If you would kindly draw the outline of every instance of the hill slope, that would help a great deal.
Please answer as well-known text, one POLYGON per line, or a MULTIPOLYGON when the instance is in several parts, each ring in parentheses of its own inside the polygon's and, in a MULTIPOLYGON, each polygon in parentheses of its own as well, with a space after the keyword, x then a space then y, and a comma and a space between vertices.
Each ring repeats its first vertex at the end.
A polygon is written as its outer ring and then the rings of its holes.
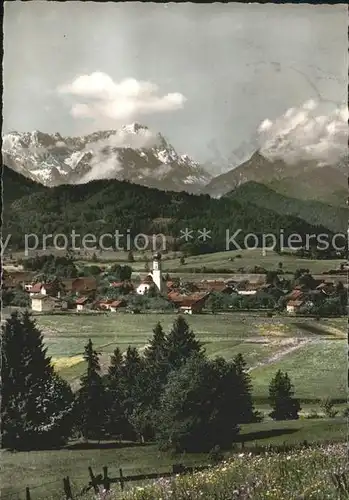
POLYGON ((328 166, 324 166, 315 170, 306 171, 301 173, 296 177, 286 177, 282 179, 272 181, 268 184, 270 188, 282 194, 306 200, 312 199, 328 203, 334 205, 345 206, 348 194, 347 188, 348 178, 348 170, 341 168, 328 166))
MULTIPOLYGON (((227 249, 227 230, 231 236, 236 230, 240 230, 240 234, 236 241, 242 242, 247 233, 261 234, 267 232, 278 234, 282 228, 285 235, 295 232, 302 234, 327 232, 327 228, 314 226, 297 217, 279 214, 272 210, 255 205, 249 201, 243 202, 227 198, 213 199, 206 195, 193 195, 186 193, 168 192, 116 180, 100 180, 85 184, 61 186, 39 190, 13 201, 5 212, 4 234, 12 234, 12 244, 23 245, 23 234, 34 233, 40 238, 43 234, 52 234, 63 233, 69 238, 73 229, 80 235, 91 233, 98 237, 104 234, 114 235, 117 229, 123 234, 127 231, 133 236, 140 233, 151 234, 163 233, 179 239, 179 243, 185 243, 181 232, 186 228, 195 231, 205 228, 211 232, 205 247, 211 251, 227 249)), ((198 234, 194 232, 187 240, 201 246, 198 234)), ((114 236, 110 236, 109 243, 103 243, 109 247, 114 236)), ((23 183, 29 182, 24 178, 23 183)))
POLYGON ((251 181, 243 184, 226 196, 241 203, 246 203, 250 202, 258 206, 272 210, 279 214, 296 216, 315 226, 320 225, 324 226, 335 232, 345 232, 347 228, 349 212, 348 207, 335 207, 318 201, 310 200, 302 200, 283 195, 274 191, 269 187, 262 184, 251 181))
POLYGON ((235 189, 244 183, 252 181, 268 185, 274 190, 280 193, 294 198, 313 199, 326 202, 330 204, 345 205, 346 194, 342 201, 338 199, 338 194, 342 195, 343 191, 347 188, 348 166, 346 159, 335 165, 328 165, 320 166, 317 161, 300 161, 292 166, 280 159, 273 161, 265 157, 257 151, 250 159, 239 166, 227 172, 212 179, 201 191, 215 197, 223 195, 235 189))
POLYGON ((13 202, 13 201, 26 195, 29 195, 35 192, 43 192, 45 189, 45 187, 38 183, 27 178, 10 168, 5 165, 1 165, 1 175, 3 191, 2 201, 5 207, 13 202))
POLYGON ((301 173, 312 169, 316 166, 315 162, 306 161, 300 162, 296 165, 291 167, 282 160, 277 160, 273 161, 268 159, 257 151, 251 157, 251 158, 237 167, 211 180, 202 191, 213 196, 220 196, 235 189, 240 185, 246 182, 251 181, 267 183, 274 179, 280 179, 287 176, 296 176, 301 173))

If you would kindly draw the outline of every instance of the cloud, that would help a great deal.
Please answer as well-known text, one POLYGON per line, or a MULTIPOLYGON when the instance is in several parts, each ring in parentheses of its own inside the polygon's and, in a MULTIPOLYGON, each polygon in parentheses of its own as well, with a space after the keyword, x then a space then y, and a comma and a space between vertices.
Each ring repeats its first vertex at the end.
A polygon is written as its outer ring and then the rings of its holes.
POLYGON ((348 154, 348 106, 339 107, 325 114, 319 114, 319 103, 310 99, 299 108, 290 108, 280 117, 273 121, 266 119, 261 123, 258 130, 259 136, 258 140, 261 154, 271 159, 282 159, 290 164, 294 163, 300 160, 315 160, 322 164, 333 164, 339 161, 348 154))
POLYGON ((71 109, 72 116, 76 118, 91 118, 96 120, 105 119, 124 121, 133 120, 142 115, 147 115, 177 110, 183 108, 186 98, 180 93, 176 92, 160 96, 158 86, 153 83, 145 81, 139 81, 133 78, 128 78, 123 80, 118 83, 113 81, 111 77, 104 73, 100 72, 95 72, 89 75, 82 75, 77 77, 73 82, 59 87, 58 92, 62 94, 67 94, 81 99, 86 102, 78 102, 73 105, 71 109))
POLYGON ((83 183, 98 179, 103 179, 116 177, 123 169, 123 165, 119 162, 119 148, 128 148, 135 149, 150 148, 158 145, 160 137, 145 127, 141 127, 136 124, 133 126, 121 128, 107 138, 90 143, 85 147, 85 151, 92 153, 92 158, 90 162, 91 170, 79 181, 83 183))

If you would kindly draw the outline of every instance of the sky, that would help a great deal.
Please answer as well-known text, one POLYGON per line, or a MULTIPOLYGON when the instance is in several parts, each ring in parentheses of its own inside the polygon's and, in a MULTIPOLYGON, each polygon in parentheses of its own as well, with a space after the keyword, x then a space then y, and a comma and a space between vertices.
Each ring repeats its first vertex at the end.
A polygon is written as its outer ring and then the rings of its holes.
POLYGON ((178 4, 71 2, 34 2, 5 2, 4 18, 3 103, 3 134, 15 130, 23 132, 37 130, 64 135, 81 135, 98 130, 119 128, 122 124, 138 122, 165 136, 178 152, 188 154, 201 163, 209 162, 224 171, 256 149, 259 135, 281 123, 290 108, 294 110, 291 118, 311 100, 319 116, 326 116, 347 102, 347 5, 197 4, 186 3, 178 4))

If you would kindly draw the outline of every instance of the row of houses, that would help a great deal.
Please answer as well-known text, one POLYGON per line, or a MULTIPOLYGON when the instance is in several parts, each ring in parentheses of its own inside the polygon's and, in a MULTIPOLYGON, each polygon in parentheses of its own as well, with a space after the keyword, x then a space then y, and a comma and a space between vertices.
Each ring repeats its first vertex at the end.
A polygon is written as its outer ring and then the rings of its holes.
MULTIPOLYGON (((161 254, 155 254, 153 261, 153 270, 146 275, 140 283, 130 281, 110 282, 110 287, 122 290, 122 295, 133 294, 143 295, 148 293, 153 289, 157 290, 162 296, 167 298, 181 312, 189 314, 198 313, 202 311, 210 294, 215 292, 232 295, 243 296, 253 296, 260 292, 271 293, 277 298, 282 296, 286 297, 286 310, 291 314, 296 313, 306 304, 310 305, 320 296, 329 296, 335 292, 335 283, 321 280, 314 280, 313 290, 309 290, 303 285, 296 286, 290 293, 282 289, 282 285, 277 286, 266 283, 265 276, 253 281, 244 279, 212 280, 203 280, 193 283, 183 283, 178 279, 165 278, 162 273, 161 266, 161 254)), ((115 312, 127 306, 127 299, 106 299, 96 300, 96 295, 98 284, 97 279, 93 277, 81 277, 73 279, 61 279, 58 287, 56 283, 33 283, 34 273, 17 273, 5 277, 5 287, 15 287, 19 285, 30 295, 32 311, 42 312, 71 308, 80 311, 87 309, 95 309, 115 312), (63 299, 69 295, 72 299, 68 302, 63 299)))

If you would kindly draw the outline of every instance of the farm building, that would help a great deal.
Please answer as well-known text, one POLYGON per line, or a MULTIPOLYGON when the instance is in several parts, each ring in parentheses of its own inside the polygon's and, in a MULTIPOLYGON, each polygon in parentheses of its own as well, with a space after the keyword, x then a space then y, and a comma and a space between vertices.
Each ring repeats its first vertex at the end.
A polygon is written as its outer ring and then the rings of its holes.
POLYGON ((287 303, 286 308, 287 312, 291 314, 295 314, 295 313, 299 312, 300 308, 305 304, 305 301, 303 300, 289 300, 287 303))
POLYGON ((205 293, 189 295, 182 295, 174 293, 168 294, 168 299, 174 304, 178 311, 186 314, 201 313, 206 301, 210 294, 211 293, 205 293))
POLYGON ((67 309, 67 303, 57 298, 49 296, 45 294, 35 294, 31 296, 31 307, 32 311, 39 312, 46 312, 56 310, 67 309))
POLYGON ((19 271, 7 273, 4 269, 2 279, 2 285, 3 289, 10 289, 15 288, 19 286, 25 290, 29 292, 28 287, 30 288, 35 274, 34 272, 23 272, 19 271))
POLYGON ((89 303, 90 302, 88 297, 79 297, 75 302, 77 312, 78 311, 82 311, 86 309, 86 307, 89 303))
POLYGON ((79 277, 81 278, 69 279, 63 279, 62 284, 64 288, 66 293, 90 294, 96 291, 97 287, 97 282, 95 278, 91 277, 79 277))
POLYGON ((231 294, 233 291, 233 287, 226 283, 225 281, 221 280, 202 280, 198 285, 200 290, 205 291, 209 291, 223 293, 231 294))
POLYGON ((125 306, 126 304, 124 300, 122 299, 117 300, 111 299, 109 300, 101 300, 96 303, 95 302, 95 307, 99 309, 106 310, 113 312, 115 312, 120 308, 125 306))
POLYGON ((30 287, 29 292, 30 296, 33 296, 38 294, 42 295, 53 296, 54 294, 54 288, 52 285, 43 283, 41 282, 37 282, 39 283, 32 284, 30 287))

